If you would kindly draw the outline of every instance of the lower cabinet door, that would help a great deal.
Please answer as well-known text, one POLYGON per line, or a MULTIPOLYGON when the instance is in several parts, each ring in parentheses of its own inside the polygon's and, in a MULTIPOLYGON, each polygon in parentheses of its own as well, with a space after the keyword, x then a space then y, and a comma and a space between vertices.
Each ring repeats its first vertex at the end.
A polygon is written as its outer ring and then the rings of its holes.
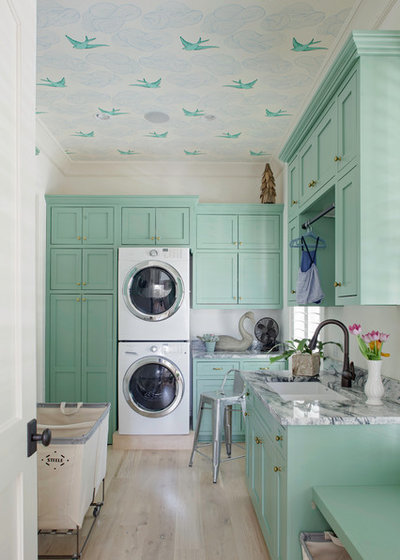
POLYGON ((48 398, 51 402, 69 401, 73 402, 81 400, 81 295, 50 295, 50 323, 48 333, 48 342, 49 354, 47 378, 49 387, 48 398))
POLYGON ((113 337, 113 295, 83 295, 82 300, 82 398, 84 402, 109 402, 114 392, 113 359, 114 344, 113 337))

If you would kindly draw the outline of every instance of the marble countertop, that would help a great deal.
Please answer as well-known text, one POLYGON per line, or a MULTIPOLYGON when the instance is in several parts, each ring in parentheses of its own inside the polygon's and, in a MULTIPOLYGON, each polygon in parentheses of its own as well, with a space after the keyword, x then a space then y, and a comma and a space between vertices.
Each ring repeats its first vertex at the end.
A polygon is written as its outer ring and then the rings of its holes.
POLYGON ((276 381, 289 382, 294 379, 290 371, 282 371, 274 373, 268 373, 253 371, 240 372, 243 377, 263 404, 282 426, 311 425, 349 425, 372 424, 400 424, 400 397, 395 393, 386 391, 386 397, 393 394, 393 398, 384 398, 382 406, 374 406, 366 405, 366 397, 362 388, 365 380, 359 379, 354 382, 352 388, 342 388, 339 373, 321 372, 317 378, 303 378, 295 377, 296 381, 305 382, 318 380, 348 399, 344 401, 330 401, 324 402, 315 400, 311 402, 299 401, 284 401, 274 392, 268 389, 265 381, 276 381))

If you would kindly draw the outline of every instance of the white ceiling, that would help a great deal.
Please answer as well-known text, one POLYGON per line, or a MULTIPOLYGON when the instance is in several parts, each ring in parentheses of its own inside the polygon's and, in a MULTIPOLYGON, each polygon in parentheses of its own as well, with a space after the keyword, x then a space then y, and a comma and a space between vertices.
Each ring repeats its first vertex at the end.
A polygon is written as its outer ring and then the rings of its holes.
POLYGON ((280 0, 240 0, 239 4, 224 0, 177 1, 149 0, 97 2, 85 0, 38 0, 37 103, 38 117, 72 161, 168 161, 239 162, 265 161, 269 154, 276 154, 310 95, 323 64, 346 25, 355 0, 310 0, 306 1, 280 0))

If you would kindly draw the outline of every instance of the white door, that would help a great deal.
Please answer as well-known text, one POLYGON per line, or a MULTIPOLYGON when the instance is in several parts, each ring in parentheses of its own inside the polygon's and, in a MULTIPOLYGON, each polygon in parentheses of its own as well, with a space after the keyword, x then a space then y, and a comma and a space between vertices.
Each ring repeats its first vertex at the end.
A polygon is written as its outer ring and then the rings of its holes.
POLYGON ((1 0, 0 35, 0 180, 0 274, 0 558, 10 560, 32 560, 37 557, 36 454, 27 459, 27 422, 36 416, 35 323, 35 206, 34 191, 35 171, 34 138, 35 98, 36 2, 24 0, 1 0))

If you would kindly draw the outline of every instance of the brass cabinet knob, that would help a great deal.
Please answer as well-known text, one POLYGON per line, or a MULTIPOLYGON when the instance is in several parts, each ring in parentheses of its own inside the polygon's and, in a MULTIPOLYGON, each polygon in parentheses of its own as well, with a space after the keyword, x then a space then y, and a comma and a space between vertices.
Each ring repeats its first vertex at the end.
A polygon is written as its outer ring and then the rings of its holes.
POLYGON ((81 240, 81 236, 77 236, 77 239, 80 240, 81 240))
POLYGON ((75 299, 77 300, 75 301, 80 302, 80 298, 79 297, 75 299))
POLYGON ((249 415, 247 411, 246 413, 245 411, 244 416, 248 416, 249 415))
POLYGON ((239 244, 240 245, 242 245, 244 243, 240 241, 239 244))
POLYGON ((87 237, 85 236, 84 235, 83 240, 87 240, 87 237))
POLYGON ((237 301, 235 300, 237 299, 236 296, 233 296, 233 300, 237 301))
POLYGON ((274 466, 274 472, 281 472, 282 469, 280 468, 282 467, 274 466))
POLYGON ((157 240, 160 240, 160 237, 156 237, 157 240))
POLYGON ((334 159, 335 162, 340 161, 341 161, 342 158, 339 156, 335 156, 334 159))
POLYGON ((310 184, 311 186, 312 187, 316 185, 316 181, 314 180, 312 180, 310 184))
POLYGON ((295 294, 296 292, 296 290, 291 290, 291 294, 295 294))
POLYGON ((239 300, 242 300, 242 297, 239 297, 239 300))
POLYGON ((86 282, 82 282, 82 285, 86 286, 87 283, 86 282))
POLYGON ((86 300, 86 298, 82 298, 82 301, 85 302, 86 300))
POLYGON ((149 239, 154 240, 156 238, 153 236, 149 239))
POLYGON ((247 390, 246 395, 247 396, 251 395, 250 394, 247 390))
POLYGON ((335 289, 336 287, 340 287, 342 285, 341 282, 336 282, 335 280, 334 285, 335 289))
POLYGON ((77 282, 77 285, 80 286, 82 284, 79 282, 77 282))
POLYGON ((261 444, 262 442, 262 440, 258 437, 256 435, 255 440, 256 444, 261 444))
POLYGON ((292 206, 298 203, 298 201, 296 200, 292 200, 292 206))
POLYGON ((236 240, 235 242, 234 240, 233 245, 235 245, 236 247, 237 243, 236 240))
POLYGON ((283 437, 279 435, 276 435, 275 438, 276 441, 282 441, 283 439, 283 437))

